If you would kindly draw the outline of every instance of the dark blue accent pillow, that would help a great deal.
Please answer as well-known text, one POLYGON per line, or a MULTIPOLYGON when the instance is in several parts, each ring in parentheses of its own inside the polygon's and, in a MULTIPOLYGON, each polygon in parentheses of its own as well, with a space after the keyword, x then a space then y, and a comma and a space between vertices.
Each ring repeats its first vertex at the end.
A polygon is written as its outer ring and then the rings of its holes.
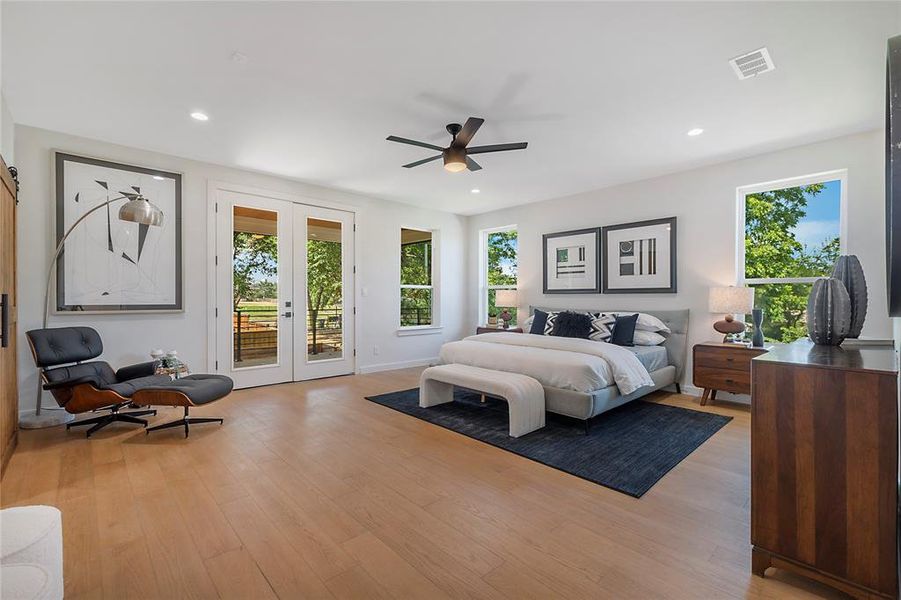
POLYGON ((614 344, 622 346, 634 346, 634 337, 635 329, 639 315, 638 313, 626 316, 616 316, 612 331, 612 335, 609 341, 614 344))
POLYGON ((534 310, 533 321, 529 333, 540 335, 544 335, 544 332, 548 316, 548 313, 540 310, 534 310))
POLYGON ((592 316, 589 314, 568 311, 556 314, 552 336, 588 339, 592 329, 592 316))

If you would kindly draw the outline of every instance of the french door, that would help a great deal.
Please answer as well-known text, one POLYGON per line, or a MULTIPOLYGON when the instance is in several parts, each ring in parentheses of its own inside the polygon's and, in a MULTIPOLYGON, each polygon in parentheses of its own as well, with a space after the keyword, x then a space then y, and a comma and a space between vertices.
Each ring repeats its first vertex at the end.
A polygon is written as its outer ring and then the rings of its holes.
POLYGON ((237 192, 219 191, 217 198, 217 342, 217 370, 232 377, 239 388, 347 374, 354 371, 354 231, 352 213, 237 192))

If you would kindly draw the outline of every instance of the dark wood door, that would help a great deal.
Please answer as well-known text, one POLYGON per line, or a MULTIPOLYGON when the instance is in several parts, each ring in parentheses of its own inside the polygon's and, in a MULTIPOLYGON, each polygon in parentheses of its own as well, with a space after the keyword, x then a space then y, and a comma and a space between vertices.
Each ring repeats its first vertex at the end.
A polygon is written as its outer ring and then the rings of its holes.
POLYGON ((0 293, 5 301, 5 321, 3 334, 5 341, 0 347, 0 452, 0 472, 4 471, 15 447, 17 438, 18 401, 16 361, 16 334, 17 314, 16 291, 16 187, 5 162, 0 156, 0 217, 0 293))

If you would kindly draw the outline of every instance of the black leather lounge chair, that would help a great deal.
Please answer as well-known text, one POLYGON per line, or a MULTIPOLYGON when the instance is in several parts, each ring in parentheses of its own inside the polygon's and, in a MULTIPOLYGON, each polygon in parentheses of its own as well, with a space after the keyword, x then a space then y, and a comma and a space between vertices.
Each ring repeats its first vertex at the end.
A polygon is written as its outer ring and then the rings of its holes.
MULTIPOLYGON (((187 407, 211 402, 229 394, 233 386, 231 378, 215 375, 192 375, 173 381, 166 375, 155 375, 156 361, 127 366, 115 372, 106 361, 91 361, 102 354, 103 344, 97 331, 89 327, 66 327, 30 330, 26 333, 36 365, 41 369, 45 389, 50 391, 60 406, 70 413, 76 414, 97 410, 109 411, 102 415, 66 424, 68 428, 85 425, 93 425, 87 432, 87 436, 114 422, 126 422, 147 426, 147 421, 138 417, 157 414, 153 409, 122 412, 127 406, 150 404, 185 406, 185 419, 156 428, 184 425, 187 437, 189 419, 187 413, 187 407)), ((204 419, 203 422, 215 420, 221 423, 223 419, 204 419)), ((202 422, 199 418, 190 422, 202 422)))

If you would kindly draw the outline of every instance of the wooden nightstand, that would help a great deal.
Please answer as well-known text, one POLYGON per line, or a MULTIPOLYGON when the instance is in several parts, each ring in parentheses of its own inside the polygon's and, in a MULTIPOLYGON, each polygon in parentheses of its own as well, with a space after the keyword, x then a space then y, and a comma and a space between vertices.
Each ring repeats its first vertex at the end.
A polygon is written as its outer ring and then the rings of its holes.
POLYGON ((476 334, 499 332, 523 333, 523 329, 520 327, 512 327, 508 329, 504 329, 496 327, 477 326, 476 334))
POLYGON ((704 389, 700 404, 705 405, 710 401, 714 401, 718 390, 734 393, 750 394, 751 386, 751 360, 755 357, 767 352, 768 348, 753 348, 738 344, 708 342, 696 344, 693 348, 693 385, 704 389))

